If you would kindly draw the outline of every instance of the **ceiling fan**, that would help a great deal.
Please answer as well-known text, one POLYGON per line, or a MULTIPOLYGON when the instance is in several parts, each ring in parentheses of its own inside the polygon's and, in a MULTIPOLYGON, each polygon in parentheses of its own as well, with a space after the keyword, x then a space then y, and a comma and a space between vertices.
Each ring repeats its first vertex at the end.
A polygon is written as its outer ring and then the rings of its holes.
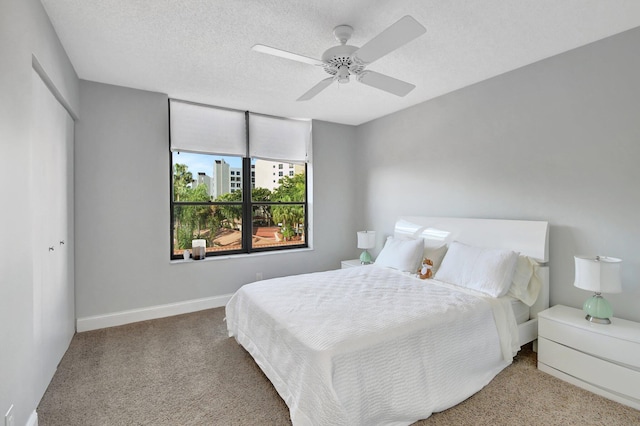
POLYGON ((259 44, 253 45, 252 50, 321 67, 332 76, 322 80, 296 100, 305 101, 311 99, 335 81, 341 84, 348 83, 350 75, 355 75, 357 80, 362 83, 398 96, 404 96, 414 89, 414 85, 374 71, 366 70, 367 66, 375 61, 418 37, 426 32, 426 28, 408 14, 390 26, 360 48, 346 44, 353 32, 353 28, 348 25, 340 25, 334 28, 333 33, 335 37, 341 44, 330 48, 323 53, 321 60, 308 57, 283 50, 259 44))

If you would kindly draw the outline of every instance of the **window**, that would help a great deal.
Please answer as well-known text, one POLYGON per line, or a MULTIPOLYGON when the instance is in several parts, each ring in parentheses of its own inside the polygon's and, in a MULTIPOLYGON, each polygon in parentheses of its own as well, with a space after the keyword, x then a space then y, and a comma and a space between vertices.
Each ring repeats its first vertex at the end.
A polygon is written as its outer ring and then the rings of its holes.
POLYGON ((307 153, 310 147, 310 121, 285 119, 211 107, 170 99, 171 195, 171 259, 181 259, 185 250, 191 249, 192 239, 203 239, 207 241, 206 256, 212 256, 307 247, 307 153), (285 177, 281 171, 278 181, 270 173, 278 164, 281 170, 283 160, 294 167, 285 177))

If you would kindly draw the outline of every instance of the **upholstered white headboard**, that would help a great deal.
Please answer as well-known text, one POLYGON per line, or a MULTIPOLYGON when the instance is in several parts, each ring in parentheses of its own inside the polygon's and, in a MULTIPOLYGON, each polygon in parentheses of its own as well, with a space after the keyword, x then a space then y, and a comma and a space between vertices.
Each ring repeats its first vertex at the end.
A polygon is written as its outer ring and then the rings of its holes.
POLYGON ((527 325, 521 325, 521 344, 537 337, 537 313, 549 307, 549 268, 547 263, 549 258, 549 226, 547 221, 508 220, 441 217, 411 216, 402 216, 396 221, 394 232, 395 236, 408 236, 425 239, 425 245, 440 246, 443 242, 447 244, 456 241, 479 247, 509 249, 536 260, 538 264, 535 271, 542 285, 540 293, 536 302, 530 309, 530 316, 533 320, 527 325))

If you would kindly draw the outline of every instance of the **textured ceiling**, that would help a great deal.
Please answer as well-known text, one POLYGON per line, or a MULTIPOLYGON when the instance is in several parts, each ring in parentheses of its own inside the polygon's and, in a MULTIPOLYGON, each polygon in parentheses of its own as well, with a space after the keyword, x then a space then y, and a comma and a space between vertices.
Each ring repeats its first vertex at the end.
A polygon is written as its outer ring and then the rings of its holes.
POLYGON ((174 98, 288 117, 310 118, 348 124, 360 124, 486 79, 640 25, 640 0, 386 0, 316 0, 312 1, 274 0, 41 0, 80 78, 93 81, 165 93, 174 98), (328 76, 321 68, 252 51, 251 46, 260 43, 318 59, 326 49, 337 44, 331 32, 336 25, 349 24, 355 29, 349 44, 361 46, 404 15, 411 15, 427 28, 427 33, 374 63, 368 68, 414 84, 416 88, 403 99, 354 81, 344 85, 333 84, 309 102, 295 102, 297 98, 318 82, 328 76))

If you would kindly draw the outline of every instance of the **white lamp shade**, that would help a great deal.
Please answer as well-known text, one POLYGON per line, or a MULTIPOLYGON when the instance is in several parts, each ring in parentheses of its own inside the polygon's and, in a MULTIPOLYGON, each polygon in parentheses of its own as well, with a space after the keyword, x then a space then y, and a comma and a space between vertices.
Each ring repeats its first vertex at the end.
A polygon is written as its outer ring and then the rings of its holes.
POLYGON ((598 293, 621 293, 621 283, 620 269, 622 260, 617 258, 601 256, 575 256, 575 279, 574 286, 581 289, 588 290, 598 293))
POLYGON ((358 241, 357 246, 360 249, 371 249, 375 247, 376 239, 376 235, 375 231, 357 231, 357 237, 358 241))

